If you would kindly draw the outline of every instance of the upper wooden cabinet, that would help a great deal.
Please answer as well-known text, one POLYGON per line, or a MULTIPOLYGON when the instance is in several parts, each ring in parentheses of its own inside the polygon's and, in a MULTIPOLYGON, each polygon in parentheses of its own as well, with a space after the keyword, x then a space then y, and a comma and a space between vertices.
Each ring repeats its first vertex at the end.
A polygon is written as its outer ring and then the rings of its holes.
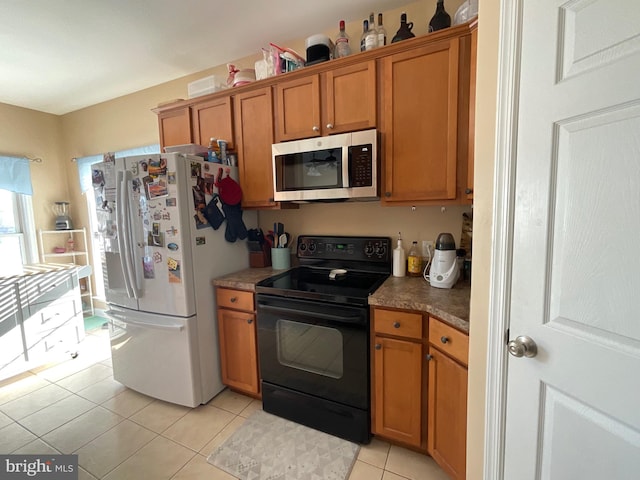
POLYGON ((158 117, 160 140, 161 147, 188 144, 192 142, 191 114, 189 105, 178 108, 159 112, 158 117))
POLYGON ((221 139, 227 141, 228 149, 235 149, 235 144, 233 132, 232 100, 230 96, 211 99, 201 103, 197 103, 192 106, 193 142, 207 147, 211 138, 221 139))
POLYGON ((278 205, 273 198, 274 192, 271 146, 273 142, 273 121, 272 92, 271 87, 264 87, 259 89, 251 90, 235 95, 234 100, 234 119, 236 138, 236 148, 238 153, 240 182, 243 194, 241 203, 245 207, 274 207, 278 205))
POLYGON ((383 99, 382 128, 384 135, 384 173, 383 200, 388 203, 440 200, 455 200, 457 195, 458 87, 459 65, 459 38, 450 38, 385 57, 382 61, 383 75, 382 95, 383 99))
POLYGON ((376 127, 376 65, 374 60, 366 61, 287 81, 278 82, 275 86, 276 107, 276 142, 328 135, 376 127))

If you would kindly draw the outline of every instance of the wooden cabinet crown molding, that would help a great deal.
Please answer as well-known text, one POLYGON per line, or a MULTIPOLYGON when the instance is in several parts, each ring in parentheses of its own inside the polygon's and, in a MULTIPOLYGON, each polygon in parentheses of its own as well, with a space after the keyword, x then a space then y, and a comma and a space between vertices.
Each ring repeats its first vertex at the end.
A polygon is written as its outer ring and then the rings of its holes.
POLYGON ((365 52, 358 52, 343 58, 335 59, 264 79, 245 85, 231 88, 210 94, 160 105, 152 110, 156 114, 183 107, 190 107, 198 103, 221 97, 234 95, 252 90, 274 85, 282 81, 290 81, 304 76, 323 73, 340 67, 344 67, 366 61, 375 60, 426 44, 442 40, 454 38, 467 34, 477 27, 478 21, 477 17, 468 22, 441 30, 391 44, 365 52))

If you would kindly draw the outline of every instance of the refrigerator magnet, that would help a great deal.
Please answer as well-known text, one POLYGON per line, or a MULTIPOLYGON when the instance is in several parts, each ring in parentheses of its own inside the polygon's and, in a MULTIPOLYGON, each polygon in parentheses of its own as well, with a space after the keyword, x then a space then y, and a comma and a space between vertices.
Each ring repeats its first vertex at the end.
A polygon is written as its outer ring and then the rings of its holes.
POLYGON ((153 262, 156 263, 161 263, 163 258, 161 253, 159 252, 154 252, 153 255, 153 262))
POLYGON ((164 235, 161 231, 156 235, 155 235, 151 232, 149 232, 147 241, 149 246, 156 247, 164 247, 164 235))
POLYGON ((166 199, 166 206, 169 207, 174 207, 177 205, 177 201, 175 197, 171 197, 166 199))
POLYGON ((168 191, 166 182, 162 179, 158 179, 157 181, 150 182, 148 185, 148 199, 153 199, 168 196, 168 191))
POLYGON ((167 172, 167 162, 166 158, 161 158, 159 159, 150 159, 149 161, 148 174, 154 177, 166 176, 167 172))
POLYGON ((178 229, 173 226, 170 227, 170 228, 166 230, 167 235, 172 237, 177 235, 178 233, 178 229))
POLYGON ((167 248, 172 251, 177 251, 179 248, 178 244, 172 242, 167 245, 167 248))
POLYGON ((168 184, 176 184, 176 172, 168 172, 167 176, 167 180, 168 184))
POLYGON ((192 178, 196 178, 201 176, 201 164, 198 162, 191 162, 191 176, 192 178))
POLYGON ((143 270, 144 278, 147 279, 154 279, 155 277, 155 269, 154 262, 152 258, 153 257, 146 256, 144 257, 143 258, 143 270))
POLYGON ((181 279, 180 262, 179 260, 168 257, 167 261, 168 271, 169 283, 181 283, 181 279))
POLYGON ((195 237, 195 241, 197 246, 200 245, 204 245, 206 242, 206 240, 204 236, 200 236, 202 237, 195 237))
POLYGON ((202 212, 199 209, 194 215, 195 224, 197 229, 202 229, 208 227, 208 223, 202 212))

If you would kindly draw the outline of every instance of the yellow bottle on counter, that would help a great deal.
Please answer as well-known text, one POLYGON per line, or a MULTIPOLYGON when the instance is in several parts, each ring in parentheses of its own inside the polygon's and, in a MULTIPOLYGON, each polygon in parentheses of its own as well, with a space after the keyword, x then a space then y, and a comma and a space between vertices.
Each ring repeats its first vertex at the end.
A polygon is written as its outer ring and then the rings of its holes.
POLYGON ((407 269, 407 274, 410 276, 422 276, 422 257, 421 253, 418 248, 417 241, 413 241, 412 245, 407 258, 408 262, 407 269))

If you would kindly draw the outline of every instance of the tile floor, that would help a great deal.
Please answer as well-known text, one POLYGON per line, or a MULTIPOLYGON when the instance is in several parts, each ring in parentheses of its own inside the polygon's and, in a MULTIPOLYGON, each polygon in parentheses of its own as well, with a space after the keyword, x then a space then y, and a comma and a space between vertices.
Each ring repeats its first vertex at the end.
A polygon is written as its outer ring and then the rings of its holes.
MULTIPOLYGON (((91 330, 80 346, 78 357, 24 374, 17 378, 0 383, 0 453, 78 453, 81 480, 86 479, 161 479, 184 480, 189 479, 234 480, 232 476, 207 463, 206 457, 239 427, 254 410, 262 408, 260 401, 226 390, 206 404, 193 409, 158 401, 128 389, 113 379, 107 330, 91 330)), ((448 478, 429 456, 422 455, 375 439, 368 445, 362 446, 349 480, 444 480, 448 478)))

